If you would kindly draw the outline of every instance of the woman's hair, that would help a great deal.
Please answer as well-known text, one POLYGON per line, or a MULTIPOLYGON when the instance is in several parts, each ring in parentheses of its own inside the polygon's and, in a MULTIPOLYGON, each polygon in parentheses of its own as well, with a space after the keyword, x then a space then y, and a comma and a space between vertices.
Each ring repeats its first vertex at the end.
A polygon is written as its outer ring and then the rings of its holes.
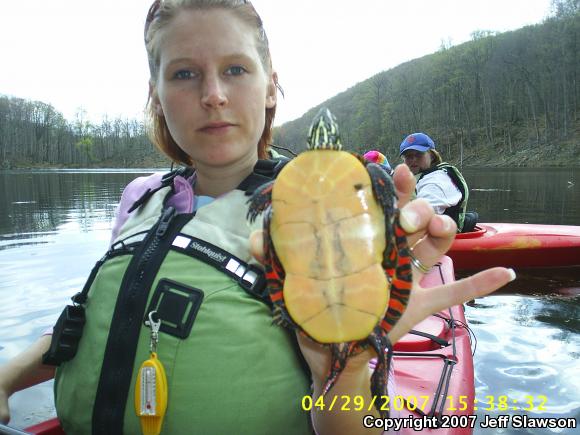
POLYGON ((443 162, 443 161, 442 157, 438 151, 434 149, 430 149, 429 151, 431 154, 431 167, 435 166, 443 162))
MULTIPOLYGON (((263 66, 267 73, 271 72, 272 66, 268 40, 260 17, 250 2, 245 0, 155 0, 150 9, 146 20, 144 35, 152 83, 156 83, 159 75, 160 55, 159 40, 156 36, 161 29, 168 25, 181 10, 198 10, 221 9, 230 10, 241 20, 255 29, 255 33, 258 52, 263 66)), ((157 113, 149 98, 146 111, 149 119, 149 135, 154 144, 165 154, 174 161, 190 166, 194 163, 189 155, 180 148, 171 135, 164 117, 157 113)), ((276 107, 265 109, 265 126, 258 143, 258 158, 267 158, 267 150, 271 140, 272 128, 276 107)), ((274 75, 275 85, 281 91, 276 75, 274 75)))

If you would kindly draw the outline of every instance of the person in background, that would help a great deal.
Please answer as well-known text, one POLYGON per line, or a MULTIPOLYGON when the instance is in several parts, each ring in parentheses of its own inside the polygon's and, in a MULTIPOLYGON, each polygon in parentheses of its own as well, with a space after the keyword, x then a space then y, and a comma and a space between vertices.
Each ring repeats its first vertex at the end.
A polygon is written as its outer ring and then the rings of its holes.
POLYGON ((393 170, 387 159, 385 155, 378 151, 374 150, 370 150, 363 155, 364 159, 370 162, 376 163, 380 165, 390 174, 392 174, 393 170))
MULTIPOLYGON (((318 434, 367 434, 383 432, 364 428, 360 421, 368 414, 379 416, 375 409, 348 412, 320 410, 305 413, 300 406, 303 396, 312 394, 316 403, 332 358, 329 349, 286 329, 273 326, 271 309, 246 290, 248 283, 201 259, 208 243, 217 246, 222 257, 234 252, 239 271, 241 261, 259 271, 263 244, 262 230, 251 231, 246 219, 248 203, 244 184, 265 160, 277 101, 277 76, 272 66, 268 43, 261 19, 249 0, 156 0, 150 8, 144 34, 150 69, 149 106, 154 142, 167 155, 185 168, 169 177, 158 174, 133 180, 123 192, 113 233, 114 243, 100 263, 98 274, 91 274, 88 299, 81 301, 88 315, 75 357, 60 363, 55 384, 58 417, 67 433, 141 433, 134 406, 135 368, 150 355, 150 346, 159 341, 158 360, 166 364, 169 398, 163 433, 305 434, 314 431, 318 434), (157 308, 176 318, 174 325, 164 323, 156 339, 144 322, 143 312, 149 313, 149 327, 156 323, 152 311, 136 308, 137 301, 150 289, 154 297, 164 295, 157 308), (195 323, 184 322, 186 306, 199 300, 198 293, 204 294, 195 323), (189 248, 202 244, 202 249, 189 256, 189 248), (157 260, 157 267, 145 267, 157 260)), ((399 165, 393 176, 402 225, 413 251, 413 286, 407 310, 388 334, 393 344, 428 315, 494 291, 515 278, 513 271, 503 268, 490 269, 451 284, 432 288, 420 288, 421 268, 431 268, 450 247, 457 227, 449 217, 436 215, 426 201, 410 200, 416 182, 406 165, 399 165)), ((42 357, 50 348, 51 338, 48 334, 0 368, 0 422, 9 421, 8 398, 15 391, 53 377, 55 368, 44 364, 42 357)), ((325 401, 344 395, 365 397, 365 403, 371 403, 369 362, 377 355, 370 349, 349 359, 345 369, 325 401)))
POLYGON ((459 170, 443 160, 440 154, 436 149, 435 143, 427 134, 419 132, 407 136, 400 145, 400 155, 405 163, 416 177, 417 181, 416 190, 416 197, 426 199, 433 207, 436 214, 442 214, 450 216, 456 223, 458 232, 468 232, 473 230, 478 219, 477 212, 466 212, 469 195, 468 185, 459 170))

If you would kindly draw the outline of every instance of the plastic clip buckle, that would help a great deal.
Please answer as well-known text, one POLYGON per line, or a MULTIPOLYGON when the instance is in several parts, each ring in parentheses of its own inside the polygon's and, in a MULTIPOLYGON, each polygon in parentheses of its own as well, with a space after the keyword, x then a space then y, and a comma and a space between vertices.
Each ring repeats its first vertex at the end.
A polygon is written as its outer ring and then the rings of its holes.
POLYGON ((49 349, 43 356, 43 364, 58 366, 63 362, 71 360, 76 354, 85 322, 85 316, 84 307, 77 305, 67 305, 61 314, 54 328, 51 344, 49 349))

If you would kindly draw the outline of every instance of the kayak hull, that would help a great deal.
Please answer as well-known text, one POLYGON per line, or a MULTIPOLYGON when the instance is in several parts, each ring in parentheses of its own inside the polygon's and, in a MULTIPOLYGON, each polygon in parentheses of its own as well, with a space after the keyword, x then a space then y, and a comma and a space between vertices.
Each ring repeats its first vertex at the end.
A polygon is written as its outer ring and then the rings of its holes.
MULTIPOLYGON (((415 326, 414 330, 431 334, 447 342, 446 346, 431 340, 426 343, 424 338, 408 334, 395 345, 395 354, 394 358, 397 395, 404 397, 409 405, 400 412, 400 417, 407 419, 411 416, 415 418, 422 418, 422 414, 426 414, 425 421, 431 416, 448 416, 440 420, 440 424, 449 426, 436 429, 425 427, 420 433, 469 435, 473 432, 471 421, 467 417, 474 414, 473 406, 475 393, 473 359, 469 332, 462 305, 458 305, 428 318, 415 326), (409 347, 408 340, 421 342, 409 347), (421 411, 411 411, 415 406, 414 399, 421 411), (462 423, 469 423, 464 427, 457 427, 458 420, 462 423)), ((422 287, 430 287, 453 282, 455 278, 453 262, 445 255, 427 276, 421 282, 422 287)), ((418 434, 411 427, 400 431, 404 434, 418 434)))
POLYGON ((58 418, 52 418, 52 419, 27 427, 25 431, 31 434, 48 435, 65 435, 65 433, 61 427, 58 418))
MULTIPOLYGON (((474 389, 474 374, 469 331, 462 325, 466 325, 463 306, 455 306, 421 322, 413 329, 419 333, 408 334, 395 344, 393 360, 396 396, 390 405, 391 415, 403 420, 416 419, 428 419, 434 415, 456 416, 473 415, 474 389), (465 405, 459 403, 460 397, 463 401, 465 405)), ((454 281, 453 261, 445 255, 427 276, 420 282, 423 287, 432 287, 454 281)), ((64 435, 57 418, 24 429, 30 433, 45 435, 64 435)), ((437 435, 453 434, 466 435, 473 433, 471 428, 450 428, 425 429, 420 433, 433 433, 437 435)), ((417 434, 410 424, 409 427, 401 429, 401 434, 417 434)))
POLYGON ((456 270, 478 270, 498 266, 517 268, 572 267, 580 266, 580 226, 525 224, 499 223, 483 223, 477 225, 476 231, 469 233, 462 233, 457 235, 448 253, 452 259, 456 270))

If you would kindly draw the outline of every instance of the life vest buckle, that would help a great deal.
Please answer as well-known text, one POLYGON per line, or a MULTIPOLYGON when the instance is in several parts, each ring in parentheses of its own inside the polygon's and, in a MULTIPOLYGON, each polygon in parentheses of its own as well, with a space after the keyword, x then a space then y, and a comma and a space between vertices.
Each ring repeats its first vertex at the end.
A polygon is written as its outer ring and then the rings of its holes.
POLYGON ((67 305, 63 311, 54 327, 51 344, 49 350, 43 354, 42 363, 48 365, 58 366, 63 362, 71 360, 76 354, 85 322, 85 314, 84 307, 77 305, 67 305))
POLYGON ((266 283, 264 273, 259 269, 250 265, 246 268, 244 266, 240 265, 238 269, 235 273, 239 277, 238 282, 241 287, 247 292, 256 297, 266 302, 270 301, 265 293, 266 283))

